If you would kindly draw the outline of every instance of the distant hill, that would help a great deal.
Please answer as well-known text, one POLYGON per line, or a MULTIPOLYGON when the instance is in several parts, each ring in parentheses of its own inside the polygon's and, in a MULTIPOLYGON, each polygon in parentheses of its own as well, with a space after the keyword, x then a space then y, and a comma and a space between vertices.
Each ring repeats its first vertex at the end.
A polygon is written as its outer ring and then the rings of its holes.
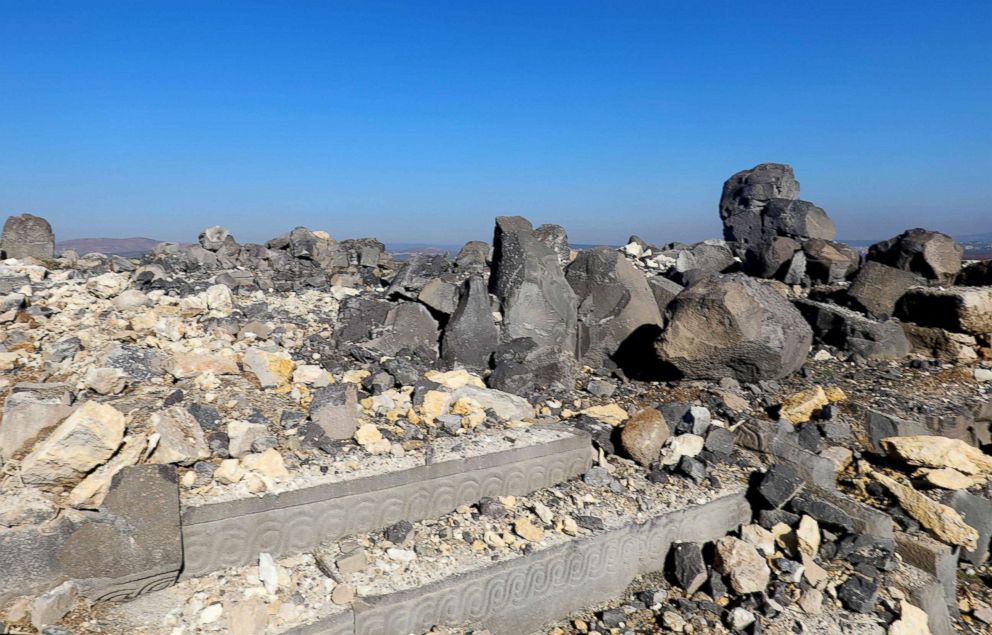
POLYGON ((129 257, 139 257, 151 251, 160 241, 139 237, 131 238, 82 238, 56 242, 56 251, 60 253, 67 250, 73 250, 81 255, 92 252, 129 257))

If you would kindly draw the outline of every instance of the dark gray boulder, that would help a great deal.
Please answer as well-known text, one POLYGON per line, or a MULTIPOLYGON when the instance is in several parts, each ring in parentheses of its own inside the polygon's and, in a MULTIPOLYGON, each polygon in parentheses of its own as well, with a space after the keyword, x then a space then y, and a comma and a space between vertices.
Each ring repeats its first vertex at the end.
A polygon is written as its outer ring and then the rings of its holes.
POLYGON ((911 287, 923 284, 923 279, 911 272, 891 267, 875 261, 868 261, 857 273, 845 295, 845 302, 850 306, 876 319, 887 319, 893 315, 898 302, 911 287))
POLYGON ((439 277, 450 269, 450 263, 445 255, 420 253, 413 255, 410 259, 399 271, 393 279, 386 293, 387 297, 394 299, 401 298, 412 300, 416 300, 420 292, 428 282, 439 277))
POLYGON ((662 317, 645 275, 633 267, 624 256, 612 248, 600 247, 580 252, 566 270, 566 278, 579 300, 578 317, 577 357, 580 362, 595 367, 602 366, 612 359, 631 338, 642 340, 628 343, 640 352, 649 347, 660 331, 662 317))
POLYGON ((577 371, 577 364, 575 358, 571 353, 552 346, 539 346, 530 338, 518 338, 501 344, 494 354, 494 369, 488 380, 488 386, 502 391, 523 396, 529 395, 539 390, 574 390, 574 377, 577 371))
POLYGON ((896 360, 903 359, 911 353, 912 348, 900 324, 895 321, 878 322, 870 319, 854 311, 838 306, 810 300, 802 299, 795 302, 796 306, 810 325, 817 341, 870 360, 896 360))
POLYGON ((456 268, 460 271, 466 271, 476 273, 481 273, 486 269, 491 259, 492 249, 491 245, 483 241, 470 241, 464 245, 457 255, 454 262, 456 268))
POLYGON ((992 260, 984 260, 963 267, 958 277, 957 284, 963 286, 987 286, 992 285, 992 260))
POLYGON ((673 367, 679 375, 694 379, 715 379, 730 377, 747 382, 779 378, 798 370, 804 364, 812 342, 812 333, 809 326, 795 307, 774 289, 740 273, 710 277, 687 288, 669 306, 667 324, 656 347, 659 357, 673 367))
POLYGON ((663 316, 668 306, 671 302, 685 287, 669 279, 662 276, 655 276, 648 279, 648 284, 657 304, 660 314, 663 316))
POLYGON ((481 371, 489 368, 492 355, 498 344, 499 334, 491 311, 489 295, 484 280, 479 276, 473 276, 464 282, 461 288, 458 304, 444 330, 441 342, 441 360, 448 367, 462 367, 481 371))
POLYGON ((556 253, 560 264, 564 266, 570 262, 571 251, 566 230, 561 225, 551 224, 543 224, 533 231, 535 238, 547 247, 556 253))
POLYGON ((854 249, 844 244, 831 240, 815 238, 803 242, 803 251, 806 256, 806 272, 811 281, 820 283, 831 284, 846 280, 858 270, 861 258, 859 253, 854 249))
POLYGON ((952 238, 946 234, 915 227, 891 239, 877 243, 868 249, 867 260, 880 262, 889 266, 915 273, 933 282, 946 285, 953 284, 962 267, 963 248, 952 238))
POLYGON ((0 235, 0 257, 7 258, 22 259, 28 257, 32 257, 40 259, 49 259, 54 257, 54 235, 50 224, 43 218, 29 214, 8 217, 3 227, 2 235, 0 235))
POLYGON ((412 302, 401 302, 388 311, 383 324, 383 334, 368 343, 366 347, 385 355, 395 355, 403 350, 408 350, 422 358, 432 360, 437 359, 439 334, 437 322, 424 305, 412 302))
POLYGON ((666 274, 676 282, 687 286, 712 275, 728 271, 736 266, 737 262, 732 251, 724 241, 705 241, 688 246, 667 250, 661 253, 675 259, 674 268, 666 274))
POLYGON ((777 236, 785 236, 801 240, 818 239, 832 241, 836 236, 836 228, 824 210, 807 201, 779 198, 769 200, 763 211, 763 232, 766 237, 777 236))
POLYGON ((750 275, 762 278, 771 278, 783 280, 788 276, 792 267, 794 257, 802 248, 800 241, 784 236, 775 236, 768 240, 751 246, 747 249, 744 261, 744 271, 750 275))
POLYGON ((538 347, 550 346, 559 350, 571 352, 575 350, 577 300, 562 271, 557 254, 535 238, 530 222, 519 216, 509 217, 503 216, 496 219, 490 291, 499 299, 503 318, 501 339, 505 342, 520 338, 531 338, 538 347))
POLYGON ((774 199, 798 200, 799 196, 799 185, 790 166, 776 163, 762 163, 751 169, 739 172, 728 179, 724 184, 719 209, 720 217, 723 222, 725 240, 741 242, 745 247, 761 241, 764 234, 762 213, 768 202, 774 199))
POLYGON ((205 229, 200 233, 198 240, 201 247, 210 252, 217 252, 226 246, 237 245, 236 241, 227 228, 220 226, 213 226, 205 229))

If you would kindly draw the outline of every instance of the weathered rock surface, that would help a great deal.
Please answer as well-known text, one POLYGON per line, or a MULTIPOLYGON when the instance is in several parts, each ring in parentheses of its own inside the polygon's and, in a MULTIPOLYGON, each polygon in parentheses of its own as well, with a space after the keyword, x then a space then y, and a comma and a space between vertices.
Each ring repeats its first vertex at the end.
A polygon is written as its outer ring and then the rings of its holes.
POLYGON ((841 350, 858 355, 870 360, 897 360, 906 357, 911 351, 911 346, 900 324, 894 321, 877 322, 849 309, 812 300, 800 299, 794 303, 812 328, 816 341, 833 346, 841 350))
POLYGON ((932 468, 952 468, 964 474, 974 475, 992 472, 992 457, 963 441, 939 436, 899 436, 882 439, 881 445, 891 457, 900 459, 909 465, 932 468))
POLYGON ((461 288, 457 307, 445 327, 441 341, 441 360, 447 367, 462 367, 475 370, 483 370, 489 368, 492 356, 498 345, 499 333, 491 311, 489 295, 484 282, 480 276, 472 276, 464 282, 461 288))
POLYGON ((923 282, 921 277, 906 270, 894 268, 876 261, 868 261, 857 273, 845 295, 850 306, 865 313, 876 319, 883 320, 892 316, 899 301, 910 288, 923 282))
POLYGON ((830 240, 818 239, 811 239, 803 242, 803 251, 806 256, 806 272, 809 278, 814 282, 829 284, 840 282, 848 278, 858 270, 860 262, 860 254, 854 249, 842 243, 830 240))
POLYGON ((31 257, 41 259, 49 259, 54 257, 54 235, 51 227, 46 219, 29 214, 23 214, 18 216, 9 216, 5 222, 0 240, 0 258, 8 258, 21 259, 31 257))
POLYGON ((111 406, 89 401, 82 404, 43 441, 37 445, 22 461, 21 478, 25 483, 46 484, 62 483, 71 484, 77 482, 90 471, 107 460, 119 447, 123 439, 125 425, 123 414, 111 406))
POLYGON ((730 536, 726 536, 716 541, 714 568, 721 573, 728 577, 731 585, 735 591, 742 594, 749 593, 759 593, 765 590, 770 581, 771 571, 767 564, 754 547, 740 539, 730 536))
POLYGON ((503 316, 502 342, 507 342, 520 338, 530 338, 539 347, 550 346, 562 351, 575 351, 577 300, 561 269, 557 254, 534 237, 531 224, 523 217, 498 217, 496 223, 490 291, 500 300, 503 316))
POLYGON ((658 355, 689 379, 732 377, 742 381, 754 381, 783 377, 801 367, 811 347, 812 331, 800 313, 784 298, 772 289, 740 274, 731 274, 707 279, 685 290, 670 304, 668 323, 657 346, 658 355))
POLYGON ((897 305, 896 316, 922 326, 938 327, 952 331, 973 334, 992 333, 992 287, 921 288, 915 287, 906 292, 897 305))
POLYGON ((760 243, 764 233, 762 213, 768 202, 774 199, 798 200, 799 194, 799 185, 790 166, 772 163, 764 163, 738 173, 729 178, 724 184, 719 209, 724 228, 725 240, 742 242, 746 245, 760 243))
POLYGON ((916 227, 907 231, 891 239, 874 244, 868 249, 867 260, 875 261, 922 276, 928 280, 941 284, 953 284, 956 277, 961 270, 963 250, 961 246, 948 235, 916 227))
POLYGON ((661 329, 662 317, 645 276, 634 268, 618 251, 602 247, 580 252, 567 269, 565 277, 578 298, 578 323, 577 356, 580 362, 597 368, 613 360, 622 365, 641 355, 644 348, 652 343, 661 329))
POLYGON ((670 434, 668 424, 660 411, 654 408, 647 408, 638 412, 627 421, 621 433, 621 441, 626 452, 642 466, 648 466, 657 461, 670 434))
POLYGON ((5 460, 17 457, 29 450, 37 440, 42 438, 71 413, 71 395, 66 384, 59 383, 45 384, 25 384, 17 384, 4 401, 2 417, 0 421, 0 459, 5 460))
POLYGON ((872 475, 895 496, 904 510, 928 529, 938 538, 952 545, 957 545, 973 550, 977 548, 979 535, 976 529, 967 524, 955 510, 931 499, 909 486, 901 484, 890 477, 875 471, 872 475))

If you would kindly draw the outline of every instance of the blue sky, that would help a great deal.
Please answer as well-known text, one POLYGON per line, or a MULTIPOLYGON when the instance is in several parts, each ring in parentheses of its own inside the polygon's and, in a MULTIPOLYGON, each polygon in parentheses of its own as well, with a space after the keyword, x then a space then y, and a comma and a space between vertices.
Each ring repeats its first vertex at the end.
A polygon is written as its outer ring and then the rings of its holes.
POLYGON ((0 1, 0 214, 31 212, 50 218, 59 238, 142 236, 191 241, 206 224, 226 224, 240 241, 260 241, 302 224, 342 238, 373 235, 387 241, 450 243, 490 237, 493 216, 513 213, 566 226, 574 242, 617 243, 633 232, 658 243, 720 236, 717 204, 724 179, 763 160, 790 163, 802 185, 802 197, 827 209, 845 238, 884 238, 917 224, 958 234, 992 230, 992 3, 979 1, 583 2, 27 2, 0 1))

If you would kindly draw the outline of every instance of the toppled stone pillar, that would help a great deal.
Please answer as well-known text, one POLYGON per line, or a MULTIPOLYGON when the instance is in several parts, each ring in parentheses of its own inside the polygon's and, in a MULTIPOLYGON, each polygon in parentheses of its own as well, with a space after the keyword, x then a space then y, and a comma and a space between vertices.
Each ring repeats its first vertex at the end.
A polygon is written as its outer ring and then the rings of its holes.
POLYGON ((24 214, 17 216, 9 216, 5 223, 0 241, 0 257, 5 258, 13 258, 20 259, 30 257, 41 259, 49 259, 54 257, 54 236, 51 226, 46 219, 29 214, 24 214))

